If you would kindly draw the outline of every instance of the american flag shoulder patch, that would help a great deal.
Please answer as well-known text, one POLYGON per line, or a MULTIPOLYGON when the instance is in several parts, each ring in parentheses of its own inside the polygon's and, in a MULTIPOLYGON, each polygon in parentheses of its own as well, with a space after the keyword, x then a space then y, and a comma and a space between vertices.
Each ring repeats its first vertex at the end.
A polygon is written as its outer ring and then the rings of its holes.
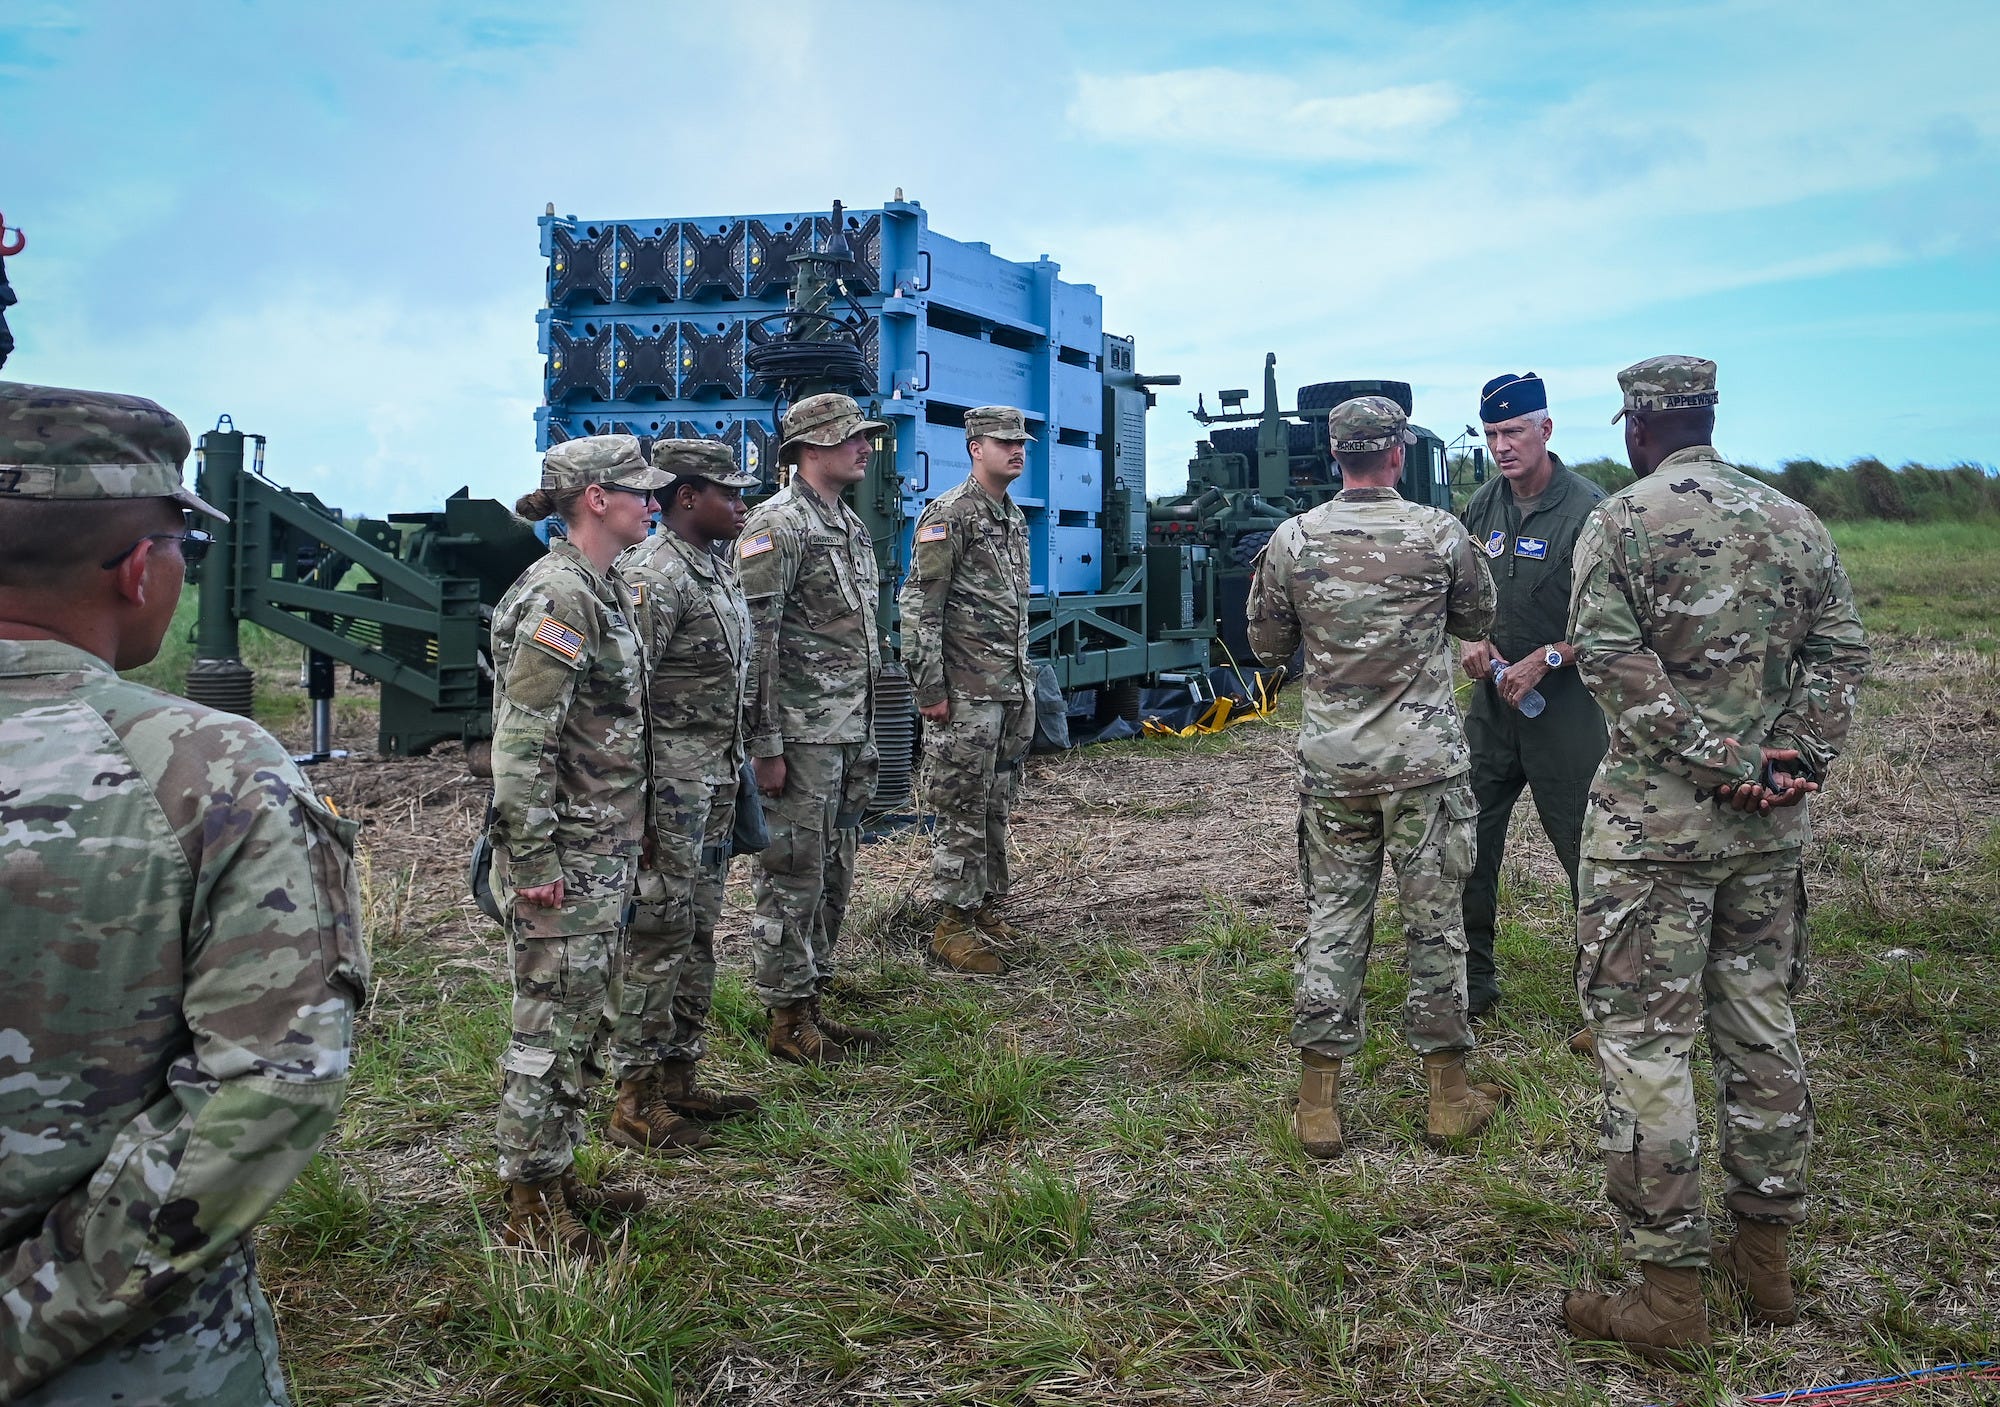
POLYGON ((532 640, 573 663, 581 662, 586 641, 580 634, 551 616, 544 616, 533 633, 532 640))
POLYGON ((764 531, 743 540, 738 553, 743 560, 773 550, 775 545, 772 534, 768 531, 764 531))
POLYGON ((949 530, 947 524, 940 522, 920 527, 916 534, 916 542, 932 542, 941 541, 947 538, 949 530))

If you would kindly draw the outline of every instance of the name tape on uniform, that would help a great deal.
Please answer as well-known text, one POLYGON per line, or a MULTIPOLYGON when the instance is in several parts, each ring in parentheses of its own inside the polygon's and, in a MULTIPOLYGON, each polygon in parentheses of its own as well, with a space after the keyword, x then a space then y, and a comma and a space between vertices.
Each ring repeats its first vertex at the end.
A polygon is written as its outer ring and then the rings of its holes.
POLYGON ((584 636, 550 616, 544 616, 536 628, 532 637, 534 641, 573 663, 581 662, 585 643, 584 636))
POLYGON ((773 549, 775 545, 772 534, 767 530, 744 540, 739 550, 739 554, 742 559, 747 559, 773 549))
POLYGON ((1516 539, 1515 552, 1517 556, 1538 560, 1547 558, 1548 540, 1532 537, 1522 536, 1516 539))
POLYGON ((948 525, 941 523, 933 523, 919 529, 916 534, 916 542, 934 542, 944 540, 948 535, 948 525))

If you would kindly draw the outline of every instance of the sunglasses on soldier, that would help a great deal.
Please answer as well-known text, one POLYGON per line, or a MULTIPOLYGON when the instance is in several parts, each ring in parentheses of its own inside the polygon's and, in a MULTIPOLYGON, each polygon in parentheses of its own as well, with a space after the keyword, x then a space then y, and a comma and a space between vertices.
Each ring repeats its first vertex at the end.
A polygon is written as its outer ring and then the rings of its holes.
POLYGON ((110 570, 116 568, 147 542, 159 540, 171 540, 179 543, 182 562, 191 567, 203 560, 214 539, 207 533, 191 528, 179 533, 167 532, 148 534, 138 539, 121 552, 101 563, 101 569, 110 570))

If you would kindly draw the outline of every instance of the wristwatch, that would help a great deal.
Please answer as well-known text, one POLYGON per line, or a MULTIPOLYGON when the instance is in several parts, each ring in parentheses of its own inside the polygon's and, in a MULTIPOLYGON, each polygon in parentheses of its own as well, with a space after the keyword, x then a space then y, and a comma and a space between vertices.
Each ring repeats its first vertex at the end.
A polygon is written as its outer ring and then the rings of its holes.
POLYGON ((1563 663, 1561 653, 1558 647, 1551 645, 1546 651, 1544 657, 1546 663, 1550 669, 1561 668, 1563 663))

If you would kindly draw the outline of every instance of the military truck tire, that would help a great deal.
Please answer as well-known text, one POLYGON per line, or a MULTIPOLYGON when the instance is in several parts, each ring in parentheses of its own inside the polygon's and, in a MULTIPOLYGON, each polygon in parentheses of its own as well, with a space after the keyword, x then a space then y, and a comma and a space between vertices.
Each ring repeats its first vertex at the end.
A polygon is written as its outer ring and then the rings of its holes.
POLYGON ((1251 568, 1257 555, 1270 540, 1272 533, 1269 529, 1245 533, 1236 539, 1231 548, 1231 560, 1235 566, 1247 570, 1251 568))
POLYGON ((1386 396, 1402 407, 1406 415, 1413 414, 1413 398, 1411 384, 1399 381, 1361 379, 1315 383, 1298 388, 1295 404, 1299 410, 1329 410, 1347 400, 1364 395, 1386 396))
POLYGON ((1099 690, 1095 724, 1099 729, 1107 725, 1115 718, 1120 718, 1137 726, 1141 719, 1140 685, 1137 679, 1124 679, 1102 686, 1099 690))

